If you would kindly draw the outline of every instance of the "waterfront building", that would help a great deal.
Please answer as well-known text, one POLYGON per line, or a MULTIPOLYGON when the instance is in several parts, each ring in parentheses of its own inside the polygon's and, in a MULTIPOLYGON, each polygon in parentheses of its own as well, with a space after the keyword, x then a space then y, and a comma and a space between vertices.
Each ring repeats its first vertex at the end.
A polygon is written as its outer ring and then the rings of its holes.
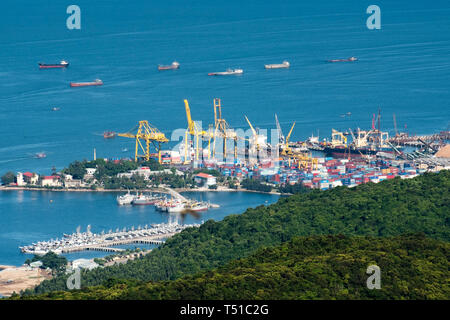
POLYGON ((54 175, 52 176, 44 176, 41 181, 41 186, 44 187, 58 187, 62 186, 62 184, 59 176, 54 175))
POLYGON ((99 265, 91 260, 87 259, 77 259, 72 262, 72 268, 73 270, 78 268, 79 269, 86 269, 91 270, 97 268, 99 265))
POLYGON ((19 172, 17 176, 18 178, 17 177, 18 186, 22 186, 25 185, 29 184, 33 185, 37 185, 39 180, 39 175, 35 173, 27 172, 23 173, 23 174, 19 172), (19 179, 19 174, 21 176, 19 179), (19 185, 19 180, 21 184, 19 185))
POLYGON ((211 186, 216 185, 216 177, 213 176, 209 174, 204 173, 200 173, 195 176, 194 181, 201 186, 207 186, 207 187, 211 186))

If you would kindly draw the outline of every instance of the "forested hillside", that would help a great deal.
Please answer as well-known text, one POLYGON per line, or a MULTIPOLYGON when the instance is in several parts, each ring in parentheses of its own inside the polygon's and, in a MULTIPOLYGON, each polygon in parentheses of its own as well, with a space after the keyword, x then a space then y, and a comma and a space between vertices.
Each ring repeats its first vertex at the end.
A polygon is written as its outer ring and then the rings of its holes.
MULTIPOLYGON (((121 265, 93 270, 82 274, 82 287, 97 285, 110 278, 123 279, 134 279, 142 281, 171 280, 222 266, 231 260, 247 257, 260 248, 277 245, 299 236, 334 234, 371 236, 379 237, 392 236, 414 232, 423 232, 427 237, 448 241, 450 237, 450 171, 443 171, 438 174, 426 174, 416 178, 407 180, 395 179, 375 184, 367 184, 352 188, 340 187, 324 192, 316 191, 305 194, 299 194, 280 199, 277 203, 267 207, 261 206, 239 215, 232 215, 219 222, 207 221, 199 228, 190 228, 168 240, 164 245, 142 258, 121 265)), ((33 292, 40 293, 56 290, 65 290, 66 275, 42 283, 33 292)))
POLYGON ((101 286, 70 292, 59 292, 29 297, 33 299, 225 299, 263 299, 267 300, 276 299, 450 299, 449 266, 450 243, 429 239, 419 234, 387 238, 332 236, 297 237, 278 246, 258 250, 255 254, 243 259, 230 262, 223 267, 172 281, 141 283, 126 281, 112 281, 101 286), (366 273, 367 267, 374 264, 380 267, 381 290, 369 290, 366 285, 367 279, 370 275, 366 273))

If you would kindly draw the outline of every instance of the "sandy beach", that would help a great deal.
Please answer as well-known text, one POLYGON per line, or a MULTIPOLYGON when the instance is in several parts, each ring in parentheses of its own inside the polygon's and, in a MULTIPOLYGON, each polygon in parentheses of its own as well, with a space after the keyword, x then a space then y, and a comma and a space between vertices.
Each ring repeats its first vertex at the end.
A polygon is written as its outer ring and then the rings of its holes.
POLYGON ((52 274, 48 271, 38 268, 33 268, 22 266, 21 267, 9 266, 0 265, 0 295, 7 297, 11 295, 15 292, 19 294, 21 290, 30 289, 34 287, 46 279, 50 279, 52 274))

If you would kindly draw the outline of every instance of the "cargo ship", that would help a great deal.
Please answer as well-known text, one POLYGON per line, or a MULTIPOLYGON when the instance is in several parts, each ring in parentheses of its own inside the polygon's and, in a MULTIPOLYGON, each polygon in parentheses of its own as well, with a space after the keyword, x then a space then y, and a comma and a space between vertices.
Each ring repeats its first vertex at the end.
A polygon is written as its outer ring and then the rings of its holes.
POLYGON ((171 65, 160 65, 158 66, 158 70, 174 70, 179 68, 180 64, 178 62, 174 61, 171 65))
POLYGON ((290 67, 290 63, 288 61, 284 61, 280 64, 269 64, 265 65, 265 69, 273 69, 288 68, 290 67))
POLYGON ((230 75, 236 75, 243 74, 243 70, 241 69, 227 69, 227 71, 223 72, 218 72, 208 73, 208 76, 213 76, 230 75))
POLYGON ((103 84, 102 80, 98 79, 94 80, 96 81, 90 82, 71 82, 70 85, 72 87, 76 87, 93 86, 98 86, 103 85, 103 84))
POLYGON ((359 60, 355 57, 351 57, 347 59, 336 59, 328 60, 328 62, 351 62, 359 60))
POLYGON ((50 64, 38 63, 40 69, 55 68, 65 68, 69 66, 69 63, 67 61, 63 60, 58 64, 50 64))

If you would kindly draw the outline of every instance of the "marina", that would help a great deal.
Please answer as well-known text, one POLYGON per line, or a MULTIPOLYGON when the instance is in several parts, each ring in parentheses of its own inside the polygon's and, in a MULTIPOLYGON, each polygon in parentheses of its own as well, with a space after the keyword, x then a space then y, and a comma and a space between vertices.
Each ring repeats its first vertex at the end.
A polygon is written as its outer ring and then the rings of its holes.
POLYGON ((168 223, 154 224, 150 225, 140 226, 136 229, 132 226, 128 231, 125 227, 121 232, 117 229, 114 233, 111 229, 108 233, 103 232, 99 234, 92 233, 89 225, 86 232, 81 233, 79 229, 74 233, 69 235, 65 234, 63 238, 59 239, 52 239, 48 241, 40 241, 31 245, 20 247, 21 253, 43 255, 51 251, 57 254, 68 253, 79 251, 89 251, 120 252, 125 250, 123 249, 112 248, 115 246, 134 243, 139 244, 155 244, 159 245, 165 242, 161 239, 166 239, 182 231, 187 228, 201 226, 198 224, 188 224, 180 225, 177 220, 170 219, 168 223))
MULTIPOLYGON (((4 223, 0 223, 0 264, 18 266, 22 265, 29 256, 18 249, 40 241, 61 238, 65 234, 71 234, 81 225, 85 229, 90 223, 92 233, 101 235, 102 229, 106 232, 126 229, 130 231, 134 225, 136 230, 139 225, 164 224, 168 223, 172 214, 156 210, 155 206, 119 206, 116 202, 117 193, 95 192, 69 192, 25 191, 0 191, 0 201, 4 223)), ((198 224, 209 219, 218 221, 230 214, 243 212, 249 207, 255 207, 262 204, 271 204, 280 198, 276 195, 238 192, 229 193, 207 192, 188 192, 182 194, 187 198, 201 202, 217 203, 221 207, 205 212, 190 212, 180 215, 178 224, 198 224)), ((111 253, 102 248, 102 251, 91 250, 81 251, 73 251, 61 254, 70 260, 82 258, 99 258, 111 253)), ((140 239, 120 239, 130 244, 114 246, 115 249, 153 248, 159 244, 129 242, 140 239)), ((165 239, 161 238, 156 240, 162 241, 165 239)))

